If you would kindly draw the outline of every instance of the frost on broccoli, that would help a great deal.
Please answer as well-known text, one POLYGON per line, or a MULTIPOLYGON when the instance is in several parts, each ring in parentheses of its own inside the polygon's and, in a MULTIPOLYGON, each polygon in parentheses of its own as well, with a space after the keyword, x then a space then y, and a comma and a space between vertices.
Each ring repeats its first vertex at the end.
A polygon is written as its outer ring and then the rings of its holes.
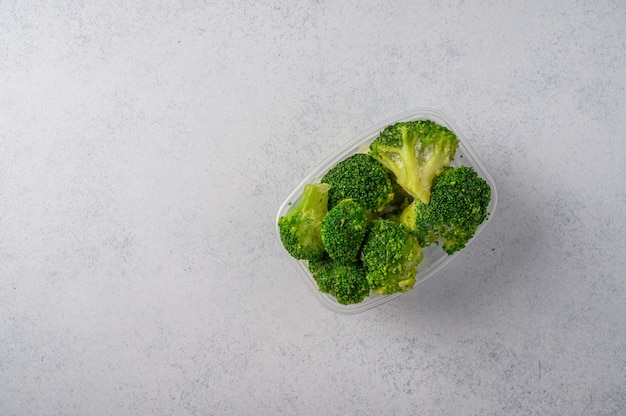
POLYGON ((429 120, 419 120, 415 121, 400 122, 386 127, 370 146, 370 154, 384 166, 394 174, 398 184, 414 198, 418 199, 425 203, 429 203, 432 181, 441 170, 449 165, 454 158, 459 142, 454 132, 443 126, 429 120))
POLYGON ((367 271, 367 279, 373 293, 387 295, 399 292, 405 292, 413 288, 416 281, 417 268, 423 257, 422 249, 417 239, 406 226, 387 220, 379 219, 371 222, 362 251, 362 259, 367 271))
POLYGON ((412 229, 423 247, 433 243, 439 243, 447 254, 452 254, 464 248, 488 215, 487 207, 491 199, 491 190, 489 185, 473 168, 466 166, 444 168, 441 174, 437 176, 433 182, 431 199, 429 205, 416 200, 403 211, 400 217, 400 222, 412 229))
POLYGON ((394 196, 390 176, 384 167, 378 161, 368 154, 362 153, 357 153, 339 162, 324 175, 320 182, 330 184, 329 199, 329 210, 345 199, 352 199, 370 213, 376 213, 384 209, 394 196))
POLYGON ((286 215, 279 218, 278 223, 281 241, 283 245, 289 254, 296 259, 307 260, 324 257, 325 251, 321 236, 321 228, 323 219, 328 212, 328 195, 329 185, 325 184, 307 184, 304 188, 302 197, 299 203, 290 210, 286 215))

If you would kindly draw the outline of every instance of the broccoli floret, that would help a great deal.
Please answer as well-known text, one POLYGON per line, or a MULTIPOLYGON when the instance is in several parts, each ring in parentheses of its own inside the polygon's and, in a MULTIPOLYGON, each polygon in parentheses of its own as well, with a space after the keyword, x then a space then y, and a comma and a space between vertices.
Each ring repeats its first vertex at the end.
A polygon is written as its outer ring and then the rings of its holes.
POLYGON ((343 263, 328 258, 309 262, 309 269, 313 275, 318 285, 319 291, 332 295, 342 305, 361 303, 369 294, 369 284, 366 275, 365 269, 361 262, 349 263, 343 263))
POLYGON ((324 175, 320 182, 330 184, 329 199, 329 210, 345 199, 352 199, 366 210, 372 213, 376 213, 382 210, 393 199, 393 191, 390 177, 386 169, 376 160, 368 154, 362 153, 357 153, 339 162, 324 175))
POLYGON ((465 166, 447 167, 433 181, 431 200, 429 204, 424 204, 417 200, 404 210, 400 218, 402 223, 410 227, 415 233, 423 247, 433 243, 440 243, 445 253, 452 254, 464 248, 467 243, 475 233, 478 227, 488 216, 487 207, 491 198, 491 190, 487 182, 477 174, 473 168, 465 166))
POLYGON ((367 271, 367 279, 371 289, 374 293, 387 295, 399 292, 405 292, 413 288, 416 281, 417 268, 423 257, 422 249, 416 237, 403 225, 385 219, 378 219, 370 223, 362 251, 362 259, 367 271))
POLYGON ((321 228, 323 219, 328 212, 328 196, 329 184, 308 184, 304 187, 301 200, 291 211, 278 220, 281 242, 289 254, 296 259, 304 259, 308 260, 322 257, 325 253, 324 247, 321 237, 321 228))
POLYGON ((426 204, 416 198, 410 205, 406 206, 397 220, 397 222, 406 226, 411 229, 413 233, 417 238, 421 247, 426 247, 433 243, 438 242, 438 234, 440 219, 432 209, 430 204, 426 204))
POLYGON ((321 257, 317 258, 308 260, 308 268, 314 278, 317 280, 317 276, 322 269, 328 266, 332 263, 332 259, 326 253, 321 257))
POLYGON ((445 167, 449 166, 455 155, 459 142, 454 132, 430 120, 416 120, 418 121, 400 122, 386 127, 370 146, 370 154, 390 171, 394 174, 399 185, 413 197, 429 204, 432 180, 445 167))
POLYGON ((323 244, 330 258, 338 262, 348 263, 356 261, 366 232, 367 224, 367 219, 364 208, 351 199, 345 199, 330 210, 323 220, 321 230, 321 236, 323 244))

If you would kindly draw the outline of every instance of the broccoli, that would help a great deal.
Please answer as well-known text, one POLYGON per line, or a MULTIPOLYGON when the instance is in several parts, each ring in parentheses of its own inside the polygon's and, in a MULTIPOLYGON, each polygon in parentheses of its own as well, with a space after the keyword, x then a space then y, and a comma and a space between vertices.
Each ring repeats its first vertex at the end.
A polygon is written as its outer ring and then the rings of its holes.
POLYGON ((351 199, 345 199, 329 211, 322 221, 321 236, 323 244, 330 258, 339 262, 348 263, 356 261, 366 232, 367 222, 365 211, 362 207, 351 199))
POLYGON ((431 200, 429 204, 424 204, 417 200, 403 211, 400 217, 400 221, 412 229, 420 241, 423 247, 432 243, 441 243, 443 249, 447 254, 451 254, 464 248, 479 226, 488 216, 487 207, 491 198, 491 189, 487 182, 479 176, 473 168, 466 166, 447 167, 433 181, 431 200))
POLYGON ((278 223, 281 241, 283 245, 289 254, 296 259, 307 260, 319 258, 325 254, 325 250, 321 237, 321 228, 323 219, 328 211, 328 196, 329 184, 307 184, 304 188, 301 200, 289 213, 279 218, 278 223))
POLYGON ((309 262, 309 269, 313 275, 318 285, 319 291, 332 295, 342 305, 361 303, 369 294, 369 284, 366 275, 365 269, 361 262, 349 263, 343 263, 328 258, 320 260, 314 260, 309 262))
POLYGON ((370 223, 362 251, 362 259, 367 271, 366 275, 372 292, 379 294, 387 295, 399 292, 405 292, 413 288, 416 281, 417 268, 423 257, 422 249, 417 239, 406 226, 384 219, 377 219, 370 223))
POLYGON ((441 222, 436 216, 437 212, 432 210, 430 204, 426 204, 416 198, 411 204, 405 207, 396 221, 406 226, 411 229, 418 240, 421 247, 426 247, 433 243, 437 242, 437 229, 435 226, 441 222))
POLYGON ((397 218, 402 213, 405 208, 413 202, 414 198, 405 191, 397 182, 394 177, 392 180, 392 188, 394 192, 394 197, 379 215, 379 218, 390 219, 395 222, 399 222, 397 218))
POLYGON ((367 153, 357 153, 339 162, 324 175, 320 182, 330 184, 329 199, 329 210, 345 199, 351 198, 368 212, 374 214, 381 211, 393 198, 393 191, 390 177, 386 169, 376 160, 367 153))
POLYGON ((326 252, 324 255, 320 257, 308 260, 308 269, 311 273, 316 280, 319 272, 324 268, 331 264, 332 261, 326 252))
POLYGON ((489 214, 487 208, 491 199, 491 187, 472 167, 451 165, 459 144, 457 136, 449 129, 429 119, 396 123, 385 127, 369 145, 362 145, 357 152, 332 165, 318 183, 307 184, 299 201, 288 213, 277 220, 281 242, 289 254, 306 265, 320 292, 333 296, 340 305, 359 304, 371 294, 388 295, 407 292, 415 286, 420 263, 430 252, 426 247, 437 244, 449 255, 463 249, 489 214))
POLYGON ((370 154, 390 171, 394 174, 399 185, 409 194, 425 203, 429 203, 431 186, 434 178, 443 168, 449 166, 455 155, 459 142, 454 132, 430 120, 418 120, 416 121, 400 122, 386 127, 370 145, 370 154))

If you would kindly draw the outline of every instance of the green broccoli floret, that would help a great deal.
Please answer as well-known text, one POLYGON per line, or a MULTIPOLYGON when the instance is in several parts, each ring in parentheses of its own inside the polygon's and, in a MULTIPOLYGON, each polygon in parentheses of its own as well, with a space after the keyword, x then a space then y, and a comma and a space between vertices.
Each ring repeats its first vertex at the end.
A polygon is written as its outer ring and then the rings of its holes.
POLYGON ((351 198, 369 212, 376 213, 382 210, 393 197, 393 191, 390 176, 384 167, 376 160, 368 154, 362 153, 357 153, 337 163, 324 176, 320 182, 330 184, 329 199, 329 210, 345 199, 351 198))
POLYGON ((365 236, 367 225, 367 219, 365 211, 362 207, 351 199, 345 199, 330 210, 323 220, 321 230, 321 236, 323 244, 330 258, 336 261, 346 263, 355 262, 365 236))
POLYGON ((278 223, 281 241, 288 253, 293 257, 297 259, 304 259, 308 260, 322 257, 325 253, 324 247, 321 237, 321 228, 323 219, 328 212, 328 193, 330 186, 327 184, 308 184, 304 187, 301 201, 295 206, 284 216, 279 218, 278 223))
POLYGON ((404 210, 401 216, 401 222, 412 228, 423 246, 433 243, 440 243, 446 253, 451 254, 464 248, 467 243, 473 236, 480 225, 488 216, 487 207, 491 198, 491 190, 489 185, 473 168, 466 166, 444 168, 441 174, 437 176, 433 182, 431 199, 428 205, 416 201, 404 210))
POLYGON ((454 132, 430 120, 416 120, 418 121, 400 122, 386 127, 370 146, 370 154, 396 176, 397 181, 411 196, 429 204, 432 180, 445 167, 449 166, 455 155, 459 142, 454 132))
POLYGON ((369 295, 369 284, 366 275, 365 269, 361 262, 349 263, 343 263, 327 259, 309 261, 309 268, 315 279, 321 292, 331 294, 341 304, 346 305, 360 303, 369 295))
POLYGON ((362 259, 367 271, 367 279, 371 289, 374 293, 387 295, 399 292, 405 292, 413 288, 416 281, 417 268, 423 257, 422 250, 416 237, 403 225, 385 219, 378 219, 370 223, 362 251, 362 259))
POLYGON ((317 276, 322 269, 328 266, 332 263, 332 259, 326 253, 321 257, 317 258, 308 260, 308 269, 311 273, 316 280, 317 276))
POLYGON ((397 221, 411 229, 418 240, 421 247, 426 247, 433 243, 438 242, 438 236, 437 232, 439 228, 435 227, 442 221, 431 208, 430 204, 426 204, 416 198, 412 203, 404 208, 397 221))

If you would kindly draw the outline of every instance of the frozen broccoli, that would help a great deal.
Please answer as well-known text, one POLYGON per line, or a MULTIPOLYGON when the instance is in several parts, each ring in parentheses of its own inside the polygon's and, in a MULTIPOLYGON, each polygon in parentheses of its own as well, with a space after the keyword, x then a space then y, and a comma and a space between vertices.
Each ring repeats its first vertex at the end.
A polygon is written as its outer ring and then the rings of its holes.
POLYGON ((390 171, 394 174, 399 185, 409 194, 425 203, 429 202, 432 182, 435 176, 445 167, 449 166, 454 157, 459 142, 454 132, 430 120, 416 120, 418 121, 400 122, 386 127, 370 146, 370 154, 390 171))
POLYGON ((472 168, 467 166, 447 167, 434 179, 430 203, 426 204, 416 200, 404 210, 400 217, 400 221, 412 229, 423 247, 433 243, 440 243, 446 253, 451 254, 464 248, 479 226, 488 216, 487 207, 491 198, 491 190, 489 184, 472 168))
POLYGON ((342 263, 326 258, 326 259, 310 261, 309 268, 317 283, 320 291, 332 295, 339 303, 344 305, 360 303, 370 294, 369 285, 364 267, 361 262, 349 263, 342 263))
POLYGON ((355 262, 365 236, 367 224, 367 218, 364 209, 358 204, 351 199, 345 199, 331 209, 322 221, 321 234, 322 241, 325 249, 329 255, 333 260, 345 263, 355 262))
POLYGON ((422 249, 416 237, 405 226, 388 220, 379 219, 370 223, 362 251, 362 259, 367 271, 367 279, 373 293, 387 295, 399 292, 405 292, 413 288, 416 281, 417 268, 423 257, 422 249))
POLYGON ((329 168, 318 183, 305 185, 300 201, 285 215, 279 218, 278 225, 281 242, 290 255, 306 264, 320 291, 335 298, 339 304, 348 305, 360 303, 371 294, 384 295, 407 292, 415 286, 419 266, 428 250, 423 249, 436 243, 447 253, 452 254, 464 248, 488 215, 487 208, 491 199, 491 187, 473 168, 464 166, 451 167, 460 142, 454 132, 430 119, 395 123, 385 127, 369 146, 362 145, 357 153, 346 157, 329 168))
POLYGON ((368 154, 362 153, 357 153, 339 162, 324 175, 320 182, 330 184, 329 199, 329 210, 345 199, 352 199, 366 210, 372 213, 376 213, 384 209, 387 204, 393 199, 393 191, 390 177, 387 171, 378 161, 368 154))
POLYGON ((328 195, 329 185, 325 184, 307 184, 304 188, 302 197, 300 202, 289 211, 286 215, 279 218, 278 223, 281 241, 283 245, 290 255, 297 259, 314 259, 324 257, 325 251, 321 236, 321 228, 323 219, 328 212, 328 195))
POLYGON ((431 208, 430 204, 426 204, 416 198, 411 204, 405 207, 396 221, 406 226, 411 229, 418 240, 421 247, 426 247, 438 241, 438 234, 440 219, 437 215, 431 208))

